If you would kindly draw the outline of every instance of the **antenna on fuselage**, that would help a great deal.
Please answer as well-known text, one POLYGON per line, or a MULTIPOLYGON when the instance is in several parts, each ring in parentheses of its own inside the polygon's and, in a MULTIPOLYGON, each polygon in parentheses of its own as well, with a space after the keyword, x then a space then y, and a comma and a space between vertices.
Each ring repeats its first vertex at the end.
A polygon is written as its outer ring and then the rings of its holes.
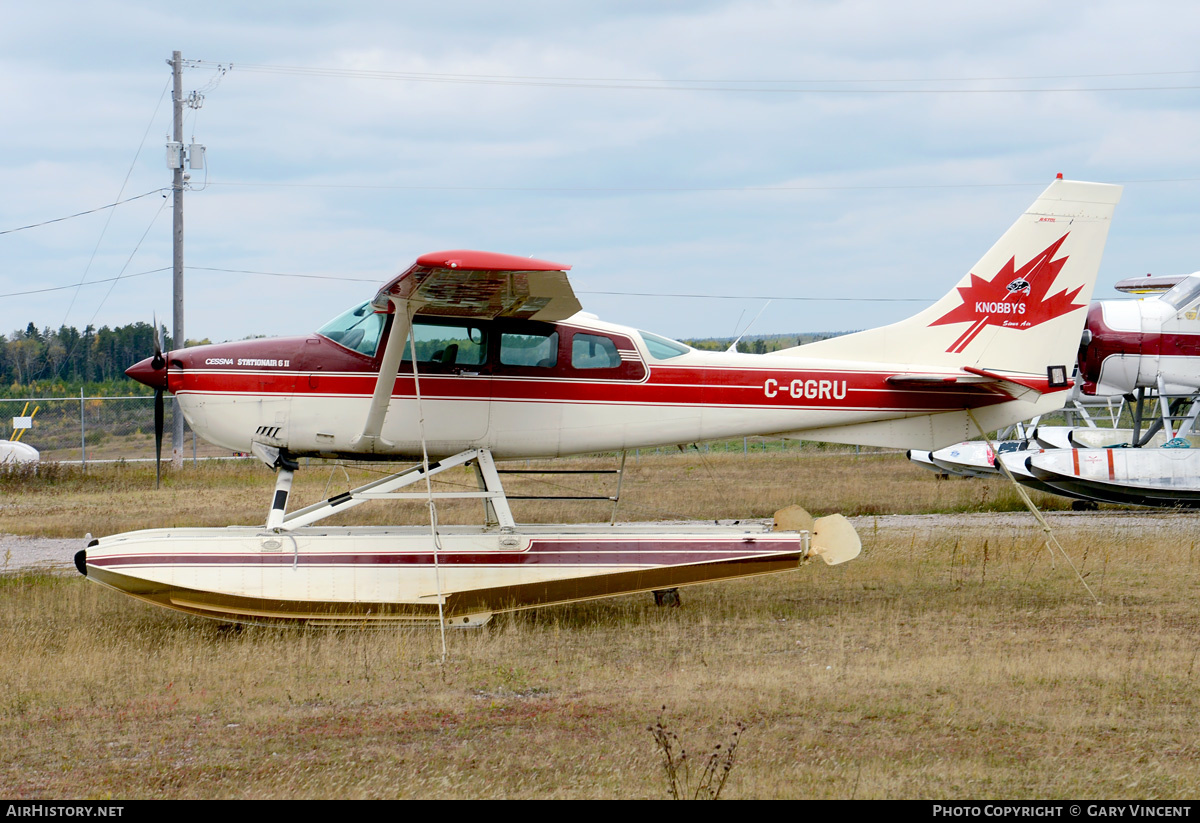
POLYGON ((766 308, 770 305, 771 301, 769 298, 764 305, 750 322, 735 339, 726 352, 737 352, 737 344, 758 319, 766 308))

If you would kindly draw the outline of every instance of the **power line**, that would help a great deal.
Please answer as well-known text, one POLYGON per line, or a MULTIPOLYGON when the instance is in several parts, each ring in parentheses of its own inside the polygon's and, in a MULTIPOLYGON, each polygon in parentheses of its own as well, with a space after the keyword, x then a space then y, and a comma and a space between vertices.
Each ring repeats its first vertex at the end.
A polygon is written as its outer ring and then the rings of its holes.
MULTIPOLYGON (((145 129, 141 140, 117 195, 119 201, 123 194, 142 151, 167 90, 168 86, 165 83, 145 129)), ((80 285, 85 282, 103 241, 115 212, 110 211, 79 281, 80 285)), ((62 325, 64 325, 72 310, 77 296, 77 292, 69 302, 63 317, 62 325)))
MULTIPOLYGON (((1194 90, 1200 87, 1195 85, 1013 88, 992 89, 966 88, 905 89, 899 88, 837 88, 802 86, 809 83, 842 84, 869 83, 972 82, 1020 82, 1038 80, 1099 79, 1189 75, 1200 73, 1195 70, 1178 71, 970 78, 773 80, 769 79, 711 79, 564 77, 519 75, 438 73, 259 64, 236 64, 239 71, 317 77, 333 77, 431 83, 623 90, 784 94, 980 94, 1178 91, 1194 90), (792 84, 784 88, 765 84, 792 84)), ((187 62, 196 68, 230 65, 197 60, 187 62)))
MULTIPOLYGON (((931 299, 915 297, 903 298, 871 297, 827 297, 736 294, 727 295, 686 293, 663 293, 577 290, 577 294, 609 296, 730 300, 737 299, 821 302, 912 302, 933 303, 931 299)), ((361 278, 327 275, 321 275, 197 266, 185 266, 188 270, 288 278, 333 281, 339 282, 380 284, 384 281, 377 278, 361 278)), ((170 271, 170 266, 95 280, 84 283, 34 289, 0 294, 0 298, 18 297, 77 288, 81 285, 90 286, 170 271)))
MULTIPOLYGON (((222 186, 366 190, 546 193, 588 193, 609 194, 632 193, 780 193, 810 191, 886 191, 1045 187, 1046 180, 1033 182, 866 185, 797 185, 710 187, 664 186, 660 187, 640 186, 531 186, 429 185, 302 183, 259 181, 210 181, 205 186, 222 186)), ((1142 179, 1108 181, 1120 185, 1200 182, 1200 176, 1174 178, 1142 179)))
POLYGON ((326 275, 319 275, 249 270, 194 266, 188 265, 185 269, 192 270, 241 274, 304 279, 327 280, 342 282, 362 282, 376 284, 380 284, 381 280, 374 278, 369 279, 326 275))
MULTIPOLYGON (((357 278, 321 275, 317 275, 208 267, 186 266, 185 269, 236 274, 244 274, 303 279, 331 280, 342 282, 358 282, 380 284, 382 280, 375 278, 357 278)), ((171 265, 149 270, 89 281, 85 283, 41 288, 0 294, 0 298, 15 297, 74 289, 83 286, 91 286, 171 271, 171 265)))
POLYGON ((574 290, 576 294, 634 297, 705 299, 717 299, 726 300, 741 299, 775 301, 834 302, 882 302, 886 303, 905 302, 916 302, 931 305, 936 299, 915 297, 905 298, 873 297, 824 297, 736 294, 717 295, 713 294, 679 293, 664 293, 574 290))
MULTIPOLYGON (((653 192, 746 193, 764 193, 806 191, 867 191, 1029 187, 1045 185, 1045 181, 1031 182, 941 184, 910 184, 859 186, 814 185, 808 186, 674 187, 594 187, 468 186, 398 185, 370 184, 319 184, 258 181, 208 181, 205 186, 274 187, 287 188, 350 189, 422 191, 475 191, 568 193, 573 192, 616 193, 653 192)), ((0 236, 65 221, 116 207, 158 193, 167 192, 169 188, 160 188, 116 202, 62 217, 1 231, 0 236)), ((1199 177, 1114 181, 1122 185, 1200 182, 1199 177)), ((273 274, 269 272, 246 272, 262 274, 273 274)), ((98 280, 91 283, 108 281, 98 280)))
POLYGON ((132 278, 169 271, 172 269, 168 266, 150 270, 108 278, 99 279, 80 284, 76 283, 68 285, 43 288, 0 294, 0 298, 5 298, 59 291, 112 282, 119 280, 128 280, 132 278))
POLYGON ((166 190, 161 188, 109 204, 73 214, 67 216, 44 221, 7 230, 0 231, 0 235, 8 234, 64 221, 113 208, 166 190))
MULTIPOLYGON (((168 202, 165 198, 162 203, 149 222, 144 233, 135 245, 118 275, 112 280, 108 290, 97 306, 96 310, 87 324, 92 324, 115 287, 117 281, 122 279, 126 270, 142 244, 150 232, 159 215, 164 211, 168 202)), ((84 284, 80 283, 77 287, 84 284)), ((65 317, 63 322, 65 326, 65 317)))
MULTIPOLYGON (((600 187, 594 186, 487 186, 352 184, 293 183, 260 181, 208 181, 207 186, 227 186, 370 190, 431 191, 483 191, 543 193, 657 193, 690 193, 694 192, 727 193, 763 193, 805 191, 852 191, 989 188, 1046 186, 1045 180, 1034 182, 943 184, 919 184, 844 186, 830 185, 711 187, 666 186, 660 187, 636 186, 621 187, 617 186, 600 187)), ((1200 178, 1184 178, 1183 180, 1200 180, 1200 178)), ((1143 181, 1148 182, 1179 182, 1175 181, 1143 181)))

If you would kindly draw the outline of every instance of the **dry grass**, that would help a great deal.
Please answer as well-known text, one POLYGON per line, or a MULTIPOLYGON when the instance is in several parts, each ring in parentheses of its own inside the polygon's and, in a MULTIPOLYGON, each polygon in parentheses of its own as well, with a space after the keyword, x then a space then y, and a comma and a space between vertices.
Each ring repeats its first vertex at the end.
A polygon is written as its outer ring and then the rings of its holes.
MULTIPOLYGON (((657 609, 648 594, 502 617, 483 630, 451 633, 449 661, 441 665, 436 630, 344 631, 231 629, 146 606, 73 577, 0 576, 0 795, 11 797, 217 798, 398 797, 664 797, 667 790, 650 726, 665 703, 669 722, 692 751, 707 751, 744 721, 737 762, 722 797, 905 798, 1187 798, 1200 791, 1195 593, 1200 575, 1192 515, 1137 516, 1103 513, 1060 517, 1059 538, 1104 602, 1094 606, 1062 561, 1052 562, 1029 518, 1003 514, 904 523, 860 521, 865 554, 847 565, 684 590, 682 609, 657 609)), ((717 516, 737 505, 768 513, 777 503, 769 483, 787 481, 779 499, 806 503, 819 512, 892 505, 904 511, 978 509, 985 484, 936 478, 895 458, 761 458, 709 463, 724 490, 713 489, 688 458, 643 458, 629 504, 717 516)), ((100 516, 123 528, 146 525, 163 499, 172 517, 262 520, 271 478, 248 467, 174 476, 166 493, 141 492, 138 472, 93 482, 66 475, 31 492, 3 485, 4 528, 40 515, 79 532, 100 516), (137 507, 138 523, 104 511, 104 497, 137 507)), ((322 478, 303 491, 319 497, 322 478)))
MULTIPOLYGON (((744 456, 740 453, 703 455, 694 451, 629 457, 618 516, 628 520, 765 518, 792 502, 805 505, 817 516, 840 511, 848 516, 887 513, 1022 510, 1016 494, 1001 480, 940 479, 895 453, 863 455, 795 451, 744 456)), ((273 474, 256 460, 204 462, 175 471, 165 464, 163 489, 155 490, 152 463, 93 464, 86 471, 68 464, 44 464, 37 469, 0 472, 0 533, 76 538, 86 532, 103 535, 153 526, 217 526, 264 523, 273 487, 273 474)), ((386 465, 331 465, 315 462, 296 473, 290 508, 295 509, 377 478, 396 469, 386 465)), ((503 476, 509 494, 610 494, 616 489, 614 475, 503 476)), ((610 503, 513 500, 512 507, 518 522, 607 522, 613 510, 610 503)), ((424 523, 427 516, 422 502, 365 505, 324 522, 350 524, 424 523)), ((503 463, 500 468, 617 468, 616 457, 503 463)), ((449 502, 439 507, 441 522, 480 522, 480 504, 449 502)), ((475 489, 474 473, 467 468, 440 474, 434 490, 475 489)), ((1070 507, 1065 499, 1035 494, 1038 504, 1052 510, 1070 507)))

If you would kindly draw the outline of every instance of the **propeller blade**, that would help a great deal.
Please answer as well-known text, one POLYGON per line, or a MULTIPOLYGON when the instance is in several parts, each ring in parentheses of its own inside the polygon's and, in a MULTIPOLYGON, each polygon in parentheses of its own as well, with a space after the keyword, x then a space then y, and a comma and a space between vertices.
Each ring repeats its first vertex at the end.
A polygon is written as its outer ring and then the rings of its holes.
POLYGON ((161 337, 162 329, 158 326, 156 316, 154 318, 154 351, 152 363, 154 369, 160 369, 165 365, 164 342, 161 337))
POLYGON ((160 488, 161 478, 161 457, 164 426, 164 404, 163 389, 159 388, 155 392, 154 421, 155 429, 156 475, 156 489, 160 488))
POLYGON ((145 370, 145 360, 126 371, 129 376, 154 387, 154 415, 156 467, 156 489, 161 487, 161 457, 164 426, 164 390, 166 386, 166 376, 156 374, 166 366, 166 359, 164 351, 165 341, 155 313, 153 320, 154 353, 150 361, 150 373, 145 370))

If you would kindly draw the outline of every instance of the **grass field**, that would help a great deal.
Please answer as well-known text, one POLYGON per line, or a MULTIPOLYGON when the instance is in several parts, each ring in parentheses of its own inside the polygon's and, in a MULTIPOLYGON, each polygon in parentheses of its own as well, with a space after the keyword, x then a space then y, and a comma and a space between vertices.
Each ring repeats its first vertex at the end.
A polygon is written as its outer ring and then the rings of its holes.
MULTIPOLYGON (((444 665, 436 629, 330 631, 233 628, 148 607, 74 576, 11 574, 0 577, 0 795, 11 798, 666 797, 662 757, 649 730, 661 716, 697 762, 745 723, 723 798, 1188 798, 1200 792, 1196 518, 1180 513, 1137 514, 1116 509, 1054 516, 1058 537, 1102 602, 1095 605, 1063 560, 1051 558, 1031 517, 1013 512, 1016 496, 994 481, 941 480, 897 456, 697 455, 632 457, 621 506, 622 517, 761 517, 788 503, 857 515, 864 555, 840 567, 811 564, 794 573, 683 590, 682 608, 656 608, 648 594, 500 617, 483 630, 453 632, 444 665), (941 512, 939 517, 890 517, 899 513, 941 512)), ((70 536, 168 524, 207 525, 263 521, 272 480, 265 468, 238 464, 169 472, 165 489, 154 493, 152 468, 116 465, 82 474, 65 467, 0 479, 0 532, 70 536)), ((298 473, 294 506, 344 489, 342 471, 315 467, 298 473)), ((518 520, 608 519, 608 507, 517 504, 518 520)), ((416 521, 418 506, 369 513, 367 505, 351 513, 359 522, 416 521)), ((352 483, 372 469, 350 469, 352 483)))

